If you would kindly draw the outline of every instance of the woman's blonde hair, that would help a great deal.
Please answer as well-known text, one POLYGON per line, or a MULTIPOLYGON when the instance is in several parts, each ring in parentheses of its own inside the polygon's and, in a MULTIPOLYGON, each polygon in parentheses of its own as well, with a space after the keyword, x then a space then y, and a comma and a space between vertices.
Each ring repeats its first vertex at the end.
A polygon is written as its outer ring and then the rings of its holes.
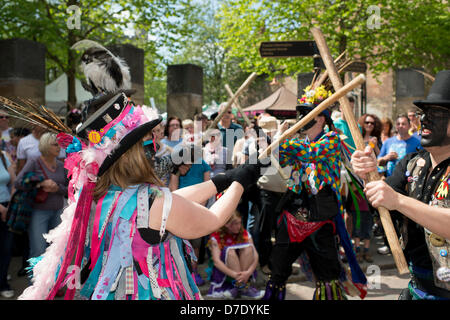
POLYGON ((125 190, 129 186, 147 183, 159 186, 163 186, 163 184, 154 171, 148 159, 146 158, 141 139, 141 140, 136 143, 119 158, 102 176, 98 178, 94 193, 94 199, 98 200, 101 196, 105 194, 111 185, 116 185, 125 190))
POLYGON ((52 144, 56 143, 57 141, 56 136, 58 136, 54 133, 50 132, 46 132, 40 137, 39 142, 38 148, 42 155, 47 155, 52 144))

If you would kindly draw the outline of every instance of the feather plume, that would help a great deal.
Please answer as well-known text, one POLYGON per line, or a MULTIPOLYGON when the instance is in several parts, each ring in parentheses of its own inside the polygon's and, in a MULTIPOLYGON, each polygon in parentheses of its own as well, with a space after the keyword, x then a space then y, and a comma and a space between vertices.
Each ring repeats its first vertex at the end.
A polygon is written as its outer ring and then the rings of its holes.
POLYGON ((17 98, 13 100, 0 96, 0 103, 8 112, 11 117, 23 120, 31 124, 40 126, 52 132, 58 133, 63 132, 71 134, 72 130, 63 123, 54 112, 44 106, 40 105, 29 99, 17 98))
POLYGON ((50 245, 46 250, 41 259, 35 266, 33 270, 34 276, 32 280, 32 285, 25 289, 21 296, 18 297, 19 300, 44 300, 47 296, 55 282, 55 275, 61 263, 70 231, 76 207, 76 203, 71 203, 64 211, 61 217, 62 222, 54 229, 44 236, 50 245))
POLYGON ((113 93, 119 90, 131 89, 131 78, 128 66, 124 60, 114 55, 112 52, 93 40, 81 40, 73 45, 71 49, 81 50, 85 50, 81 59, 81 67, 86 78, 87 83, 84 84, 94 96, 103 92, 113 93))

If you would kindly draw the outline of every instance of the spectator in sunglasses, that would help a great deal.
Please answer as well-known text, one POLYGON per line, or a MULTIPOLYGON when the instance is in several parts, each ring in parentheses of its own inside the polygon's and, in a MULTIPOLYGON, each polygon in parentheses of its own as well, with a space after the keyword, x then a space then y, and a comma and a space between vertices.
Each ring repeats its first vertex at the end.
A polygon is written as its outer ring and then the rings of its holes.
POLYGON ((376 157, 380 153, 381 145, 382 147, 381 138, 382 124, 380 119, 376 115, 370 114, 364 114, 359 118, 358 122, 362 129, 362 134, 366 145, 370 145, 374 150, 376 157))

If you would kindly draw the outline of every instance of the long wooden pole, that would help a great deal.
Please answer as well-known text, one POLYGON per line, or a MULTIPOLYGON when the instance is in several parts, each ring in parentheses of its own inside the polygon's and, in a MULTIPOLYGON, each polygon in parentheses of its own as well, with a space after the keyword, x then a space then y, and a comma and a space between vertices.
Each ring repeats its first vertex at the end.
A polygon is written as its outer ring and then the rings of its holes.
POLYGON ((303 118, 292 127, 286 131, 260 154, 259 159, 263 159, 275 148, 280 144, 280 142, 291 137, 299 130, 307 124, 327 108, 334 103, 344 96, 350 91, 359 86, 365 82, 365 76, 361 74, 348 83, 325 100, 316 107, 303 118))
MULTIPOLYGON (((282 169, 280 165, 275 157, 271 157, 271 162, 275 167, 280 175, 284 180, 287 180, 289 178, 282 169)), ((250 127, 251 123, 250 121, 237 101, 235 101, 235 105, 243 116, 246 122, 250 127)), ((227 91, 231 98, 234 95, 231 89, 227 83, 225 86, 225 87, 227 91)))
POLYGON ((241 86, 227 102, 226 106, 225 107, 218 115, 208 129, 212 129, 217 127, 217 124, 228 110, 236 98, 240 96, 242 93, 250 84, 257 76, 258 75, 254 72, 249 76, 241 86))
MULTIPOLYGON (((380 207, 378 210, 380 214, 380 218, 386 235, 398 270, 401 275, 409 272, 405 257, 399 243, 397 235, 393 225, 388 209, 380 207)), ((319 28, 312 28, 311 31, 316 43, 323 61, 327 70, 335 91, 342 89, 343 85, 322 32, 319 28)), ((351 106, 347 97, 343 96, 340 100, 341 106, 345 119, 347 122, 353 139, 358 150, 364 150, 365 144, 356 122, 351 106)), ((369 181, 381 180, 377 172, 371 172, 369 175, 369 181)))
MULTIPOLYGON (((244 119, 244 120, 250 127, 251 123, 251 122, 247 116, 244 112, 243 109, 238 102, 237 98, 236 100, 235 98, 234 104, 239 111, 242 115, 244 119)), ((228 93, 230 97, 231 98, 232 98, 234 94, 228 84, 225 84, 225 88, 228 93)))

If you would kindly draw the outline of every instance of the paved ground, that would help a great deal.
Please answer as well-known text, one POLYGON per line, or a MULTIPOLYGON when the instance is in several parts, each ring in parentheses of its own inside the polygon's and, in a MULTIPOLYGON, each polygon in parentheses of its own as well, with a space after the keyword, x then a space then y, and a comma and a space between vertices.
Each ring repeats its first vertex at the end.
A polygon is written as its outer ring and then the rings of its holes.
MULTIPOLYGON (((381 255, 376 252, 377 248, 383 245, 380 239, 375 238, 371 246, 371 252, 374 262, 370 264, 364 262, 361 266, 366 273, 369 283, 372 287, 369 291, 365 300, 396 300, 401 289, 406 287, 410 275, 399 276, 394 263, 392 255, 381 255)), ((311 300, 314 290, 314 284, 306 279, 305 275, 301 271, 296 263, 293 268, 299 271, 296 275, 292 275, 288 280, 286 300, 311 300)), ((11 299, 16 299, 29 284, 27 277, 18 277, 16 272, 20 269, 21 263, 21 257, 13 257, 9 272, 12 278, 10 282, 11 287, 15 290, 15 296, 11 299)), ((256 282, 259 289, 264 289, 267 278, 261 271, 256 282)), ((206 294, 210 284, 208 282, 200 288, 205 299, 207 299, 206 294)), ((199 268, 201 274, 206 278, 205 270, 207 266, 206 261, 199 268)), ((5 299, 0 297, 0 301, 5 299)))

